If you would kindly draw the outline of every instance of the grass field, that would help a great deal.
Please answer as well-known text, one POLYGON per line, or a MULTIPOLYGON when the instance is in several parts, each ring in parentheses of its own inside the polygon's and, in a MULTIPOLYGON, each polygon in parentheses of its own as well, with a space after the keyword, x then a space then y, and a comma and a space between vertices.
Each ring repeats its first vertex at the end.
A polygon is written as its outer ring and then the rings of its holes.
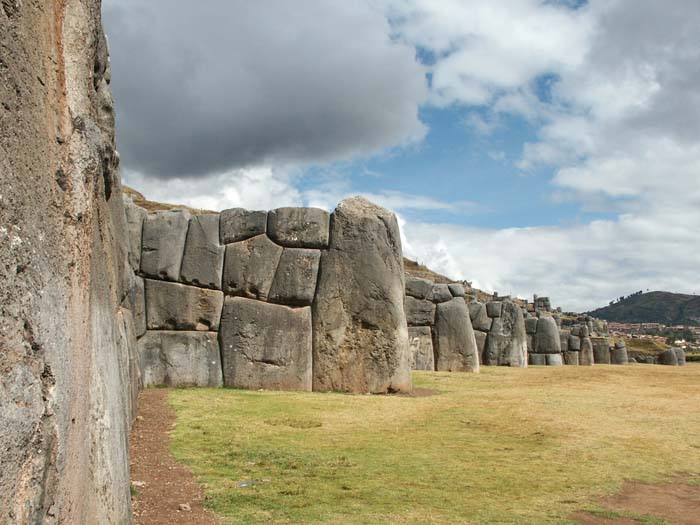
POLYGON ((172 450, 177 459, 193 470, 205 487, 211 508, 225 518, 223 523, 303 523, 328 524, 425 523, 508 523, 531 524, 565 523, 573 511, 595 507, 594 497, 617 490, 625 479, 657 482, 675 472, 700 481, 700 364, 682 368, 645 365, 514 369, 484 366, 481 374, 414 373, 415 386, 436 391, 434 396, 414 397, 238 391, 230 390, 174 390, 168 400, 177 412, 177 424, 172 436, 172 450))

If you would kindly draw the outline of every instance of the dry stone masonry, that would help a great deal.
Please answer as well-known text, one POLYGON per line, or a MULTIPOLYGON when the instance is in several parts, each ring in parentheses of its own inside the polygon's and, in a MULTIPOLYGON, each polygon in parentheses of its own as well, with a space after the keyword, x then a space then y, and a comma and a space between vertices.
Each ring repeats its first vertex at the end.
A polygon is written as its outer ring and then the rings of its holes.
POLYGON ((342 202, 332 215, 323 210, 310 208, 282 208, 266 212, 236 208, 217 213, 193 215, 183 209, 148 213, 125 197, 132 283, 126 301, 133 315, 145 386, 224 386, 286 390, 339 390, 353 392, 382 392, 411 390, 408 338, 403 307, 403 276, 401 247, 395 215, 358 197, 342 202))

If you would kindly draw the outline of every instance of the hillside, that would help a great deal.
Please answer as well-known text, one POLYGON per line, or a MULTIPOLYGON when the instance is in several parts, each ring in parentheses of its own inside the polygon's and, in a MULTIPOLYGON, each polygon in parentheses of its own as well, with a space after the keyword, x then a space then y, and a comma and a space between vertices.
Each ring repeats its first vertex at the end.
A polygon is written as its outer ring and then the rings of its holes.
POLYGON ((632 323, 651 322, 656 322, 668 325, 700 325, 700 296, 689 295, 657 291, 632 296, 612 305, 587 312, 592 316, 614 322, 628 322, 632 323))

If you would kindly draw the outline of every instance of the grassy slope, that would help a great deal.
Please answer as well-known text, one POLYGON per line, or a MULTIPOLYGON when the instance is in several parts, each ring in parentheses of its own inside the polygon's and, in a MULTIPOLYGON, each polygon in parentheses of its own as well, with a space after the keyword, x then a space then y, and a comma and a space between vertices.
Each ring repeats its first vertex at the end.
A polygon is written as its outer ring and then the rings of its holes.
POLYGON ((656 292, 646 293, 628 298, 618 303, 589 312, 593 316, 610 321, 635 323, 648 322, 657 322, 669 325, 690 324, 700 325, 700 296, 670 293, 670 292, 656 292))
POLYGON ((176 390, 169 397, 179 416, 171 447, 176 457, 190 467, 204 484, 212 508, 225 516, 225 523, 510 523, 533 524, 564 523, 572 511, 589 506, 594 495, 615 490, 624 479, 654 480, 675 470, 700 475, 700 365, 677 368, 642 365, 625 367, 584 367, 513 369, 501 367, 484 368, 481 375, 418 373, 414 375, 416 386, 437 389, 441 393, 430 397, 362 396, 331 394, 255 392, 231 390, 176 390), (256 480, 256 485, 240 486, 246 480, 256 480))

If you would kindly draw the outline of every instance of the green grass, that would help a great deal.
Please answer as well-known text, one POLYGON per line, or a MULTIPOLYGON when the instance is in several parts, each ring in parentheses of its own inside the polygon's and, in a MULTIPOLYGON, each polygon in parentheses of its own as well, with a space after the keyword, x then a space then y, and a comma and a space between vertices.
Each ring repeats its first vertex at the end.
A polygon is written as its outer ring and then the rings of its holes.
POLYGON ((532 524, 564 523, 573 511, 590 508, 595 497, 616 491, 624 480, 658 481, 678 471, 696 478, 700 473, 700 366, 668 367, 648 365, 513 369, 484 367, 481 374, 415 373, 415 386, 437 390, 438 394, 430 397, 356 396, 339 394, 256 392, 224 389, 174 390, 168 399, 177 412, 177 424, 172 436, 172 450, 177 459, 189 467, 203 483, 210 507, 224 517, 224 523, 258 523, 365 524, 388 523, 509 523, 532 524))

